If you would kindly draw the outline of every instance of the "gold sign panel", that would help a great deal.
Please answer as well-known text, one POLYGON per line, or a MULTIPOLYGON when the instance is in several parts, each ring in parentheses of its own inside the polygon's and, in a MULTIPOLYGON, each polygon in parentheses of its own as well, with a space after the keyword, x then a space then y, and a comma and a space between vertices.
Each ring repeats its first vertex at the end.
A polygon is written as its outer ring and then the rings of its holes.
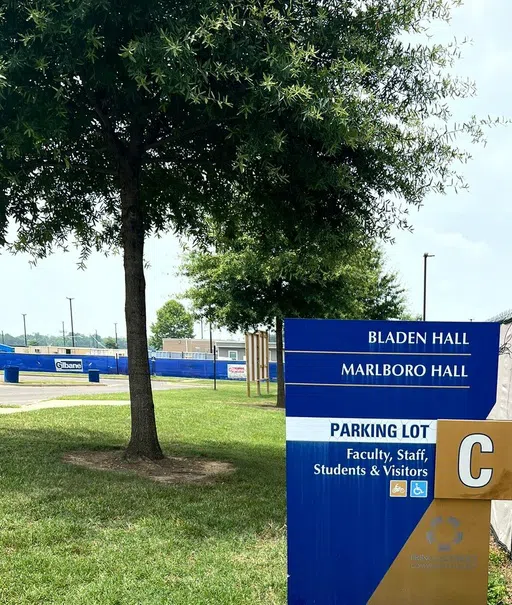
POLYGON ((437 432, 435 488, 435 498, 495 500, 512 500, 512 421, 456 421, 440 420, 437 425, 437 432))
POLYGON ((489 545, 489 531, 491 500, 512 499, 512 421, 458 421, 440 420, 437 424, 436 461, 434 499, 370 599, 367 605, 484 605, 487 601, 487 584, 489 545))
POLYGON ((490 501, 446 500, 434 500, 429 507, 369 601, 367 605, 484 605, 487 601, 487 584, 489 544, 490 501))

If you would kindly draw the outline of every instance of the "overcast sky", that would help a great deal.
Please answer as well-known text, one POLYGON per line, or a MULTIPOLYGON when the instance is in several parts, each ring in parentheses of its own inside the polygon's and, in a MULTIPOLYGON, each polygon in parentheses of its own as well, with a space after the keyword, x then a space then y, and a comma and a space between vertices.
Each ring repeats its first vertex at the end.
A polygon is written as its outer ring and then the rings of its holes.
MULTIPOLYGON (((468 192, 428 197, 423 208, 411 215, 414 233, 397 233, 396 244, 388 249, 389 264, 399 271, 404 285, 408 290, 412 311, 421 312, 423 289, 423 252, 436 254, 429 262, 428 301, 427 318, 434 320, 485 320, 512 306, 512 280, 510 276, 512 209, 510 203, 512 166, 510 160, 512 148, 512 125, 490 130, 487 135, 487 145, 470 147, 473 159, 463 170, 470 188, 468 192)), ((443 40, 450 36, 460 40, 469 37, 473 44, 465 46, 463 59, 458 63, 457 72, 476 82, 478 90, 476 98, 454 104, 454 120, 460 122, 472 115, 512 117, 512 39, 509 32, 512 19, 512 0, 466 0, 464 6, 454 11, 451 26, 435 32, 443 40)))
MULTIPOLYGON (((396 233, 396 244, 387 248, 389 266, 399 272, 403 285, 408 289, 411 311, 420 313, 422 305, 422 272, 424 251, 436 255, 429 261, 428 318, 434 320, 484 320, 512 306, 512 279, 508 277, 512 246, 512 208, 510 204, 512 172, 512 126, 498 127, 487 134, 487 146, 471 147, 473 159, 464 170, 470 188, 469 192, 429 197, 420 211, 411 214, 414 233, 396 233)), ((119 257, 92 256, 85 272, 77 270, 77 254, 59 253, 32 268, 26 256, 0 255, 0 330, 16 334, 23 332, 22 313, 27 313, 28 332, 57 333, 64 319, 69 331, 69 307, 66 297, 74 297, 75 330, 84 333, 114 334, 114 322, 119 322, 119 333, 124 334, 124 293, 122 263, 119 257)), ((457 72, 477 82, 477 98, 454 104, 454 120, 460 122, 472 115, 512 117, 512 38, 509 33, 512 20, 512 0, 466 0, 465 5, 455 11, 450 27, 436 28, 435 36, 441 40, 470 38, 473 44, 465 47, 463 59, 458 63, 457 72)), ((148 321, 153 321, 157 309, 169 298, 183 291, 187 285, 176 274, 179 263, 180 245, 171 235, 158 240, 150 240, 147 247, 147 259, 150 265, 147 275, 148 321)))

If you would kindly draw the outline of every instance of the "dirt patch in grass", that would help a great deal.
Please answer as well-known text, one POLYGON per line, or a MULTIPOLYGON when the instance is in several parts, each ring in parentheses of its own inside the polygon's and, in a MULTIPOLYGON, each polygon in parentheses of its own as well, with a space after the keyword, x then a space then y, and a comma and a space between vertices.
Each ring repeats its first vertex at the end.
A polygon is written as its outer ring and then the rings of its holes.
POLYGON ((134 462, 123 459, 123 450, 113 450, 108 451, 85 451, 71 452, 63 456, 64 462, 89 469, 96 470, 129 473, 161 483, 172 484, 210 484, 219 476, 229 474, 235 471, 235 467, 231 463, 197 458, 167 457, 160 461, 140 460, 134 462))

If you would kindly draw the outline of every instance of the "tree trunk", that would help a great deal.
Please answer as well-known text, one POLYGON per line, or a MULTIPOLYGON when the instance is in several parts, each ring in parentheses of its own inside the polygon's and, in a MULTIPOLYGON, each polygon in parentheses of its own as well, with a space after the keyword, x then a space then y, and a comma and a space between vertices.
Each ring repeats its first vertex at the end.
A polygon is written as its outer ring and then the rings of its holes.
POLYGON ((121 232, 124 255, 125 287, 125 313, 127 330, 128 366, 131 408, 131 438, 125 454, 128 459, 137 459, 144 458, 156 460, 164 457, 158 440, 150 374, 147 336, 146 313, 146 288, 144 272, 144 252, 145 230, 142 210, 140 204, 139 168, 131 166, 121 172, 121 193, 122 221, 121 232))
POLYGON ((285 391, 284 368, 284 357, 283 334, 283 320, 280 318, 276 318, 276 343, 277 365, 277 383, 278 387, 277 398, 277 407, 281 408, 285 408, 285 391))

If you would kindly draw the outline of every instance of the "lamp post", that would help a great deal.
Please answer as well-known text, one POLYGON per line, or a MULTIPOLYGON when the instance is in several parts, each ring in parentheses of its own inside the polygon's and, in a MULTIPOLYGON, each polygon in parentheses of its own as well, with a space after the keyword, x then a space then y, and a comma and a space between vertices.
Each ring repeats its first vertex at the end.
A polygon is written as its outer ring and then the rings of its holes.
POLYGON ((27 347, 28 346, 27 339, 26 320, 26 315, 28 314, 22 314, 23 318, 24 328, 24 339, 25 347, 27 347))
POLYGON ((428 258, 433 258, 435 255, 427 253, 424 253, 424 280, 423 303, 423 321, 426 321, 426 312, 427 292, 427 264, 428 258))
POLYGON ((114 322, 115 332, 115 338, 116 348, 118 348, 118 340, 117 325, 119 324, 115 323, 114 322))
POLYGON ((73 322, 73 313, 72 302, 75 298, 65 297, 69 300, 70 310, 71 329, 72 343, 73 349, 75 346, 74 324, 73 322))

